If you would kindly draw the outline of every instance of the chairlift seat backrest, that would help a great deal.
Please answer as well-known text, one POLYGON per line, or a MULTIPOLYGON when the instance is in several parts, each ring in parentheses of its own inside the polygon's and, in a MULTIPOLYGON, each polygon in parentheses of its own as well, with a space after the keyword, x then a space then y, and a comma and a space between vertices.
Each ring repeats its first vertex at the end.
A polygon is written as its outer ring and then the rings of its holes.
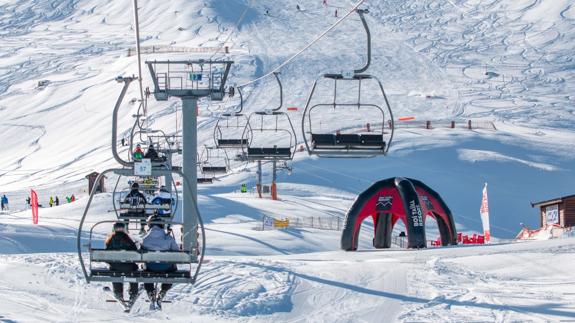
POLYGON ((361 144, 361 140, 359 135, 357 134, 337 134, 336 137, 336 143, 340 144, 351 145, 357 145, 361 144))
POLYGON ((213 179, 211 178, 204 178, 198 177, 197 179, 197 183, 202 184, 209 184, 213 183, 213 179))
POLYGON ((202 172, 205 173, 219 173, 217 174, 223 173, 227 173, 227 167, 223 166, 206 166, 202 167, 202 172))
POLYGON ((370 134, 364 134, 360 136, 361 142, 362 145, 369 146, 385 146, 385 143, 383 139, 382 135, 370 134))
POLYGON ((334 146, 336 143, 336 138, 334 134, 312 134, 312 139, 314 146, 334 146))
POLYGON ((272 157, 276 156, 283 157, 291 157, 291 148, 283 148, 278 147, 270 148, 257 148, 249 147, 248 150, 248 156, 264 156, 262 157, 268 156, 272 157))
POLYGON ((218 139, 218 146, 223 147, 235 147, 247 145, 248 140, 246 139, 218 139))
POLYGON ((161 263, 184 264, 192 263, 193 259, 189 253, 180 251, 138 251, 116 250, 92 249, 90 256, 92 262, 113 262, 150 263, 161 263))

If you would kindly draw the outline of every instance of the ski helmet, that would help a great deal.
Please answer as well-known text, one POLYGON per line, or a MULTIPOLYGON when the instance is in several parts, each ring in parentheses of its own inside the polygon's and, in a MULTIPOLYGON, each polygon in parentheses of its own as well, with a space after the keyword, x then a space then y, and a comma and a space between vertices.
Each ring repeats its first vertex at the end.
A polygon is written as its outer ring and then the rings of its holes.
POLYGON ((158 215, 154 214, 155 215, 150 215, 147 219, 146 223, 149 229, 150 229, 154 226, 157 226, 163 229, 164 227, 164 220, 160 217, 158 215))

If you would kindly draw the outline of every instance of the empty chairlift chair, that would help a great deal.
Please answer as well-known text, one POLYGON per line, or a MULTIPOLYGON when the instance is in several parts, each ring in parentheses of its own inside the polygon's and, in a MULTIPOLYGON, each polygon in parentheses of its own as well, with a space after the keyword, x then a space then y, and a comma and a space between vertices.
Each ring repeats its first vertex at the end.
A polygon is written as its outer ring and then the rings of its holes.
POLYGON ((240 88, 238 88, 238 92, 240 95, 240 105, 238 110, 230 113, 223 113, 218 119, 214 128, 214 142, 216 148, 231 149, 240 149, 249 145, 252 133, 248 123, 248 117, 242 113, 243 107, 243 95, 240 88), (243 138, 243 132, 247 125, 248 127, 247 132, 243 138))
POLYGON ((277 73, 274 73, 280 90, 280 105, 274 109, 256 112, 250 115, 242 136, 245 140, 250 136, 249 146, 242 149, 249 161, 282 160, 289 160, 293 159, 297 142, 295 130, 288 114, 280 110, 283 104, 283 91, 281 83, 277 73))
POLYGON ((357 10, 367 34, 368 45, 367 62, 365 66, 350 73, 332 74, 321 75, 314 83, 307 100, 302 119, 302 130, 304 137, 304 143, 309 154, 324 157, 371 157, 387 154, 393 138, 394 127, 392 111, 381 82, 375 76, 363 73, 369 68, 371 57, 371 42, 369 30, 364 16, 365 10, 357 10), (391 126, 386 129, 386 120, 391 120, 391 126), (328 103, 323 97, 328 95, 332 98, 328 103))
POLYGON ((204 146, 204 149, 199 159, 199 162, 201 166, 201 173, 206 176, 210 176, 214 177, 228 173, 230 168, 229 159, 226 151, 222 148, 204 146))

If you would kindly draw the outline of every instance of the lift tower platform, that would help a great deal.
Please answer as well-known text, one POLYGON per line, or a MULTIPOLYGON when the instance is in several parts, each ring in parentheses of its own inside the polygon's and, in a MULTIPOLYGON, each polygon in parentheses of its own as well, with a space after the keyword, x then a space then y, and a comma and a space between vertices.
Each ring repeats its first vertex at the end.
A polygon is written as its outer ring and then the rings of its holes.
POLYGON ((174 61, 166 61, 146 61, 154 86, 153 94, 156 100, 164 101, 171 97, 179 97, 182 101, 182 145, 183 173, 187 178, 192 194, 183 194, 183 226, 184 234, 183 249, 188 250, 197 247, 198 241, 197 229, 198 225, 198 217, 195 205, 197 205, 197 100, 206 96, 215 101, 221 101, 226 95, 226 83, 233 61, 192 60, 174 61))

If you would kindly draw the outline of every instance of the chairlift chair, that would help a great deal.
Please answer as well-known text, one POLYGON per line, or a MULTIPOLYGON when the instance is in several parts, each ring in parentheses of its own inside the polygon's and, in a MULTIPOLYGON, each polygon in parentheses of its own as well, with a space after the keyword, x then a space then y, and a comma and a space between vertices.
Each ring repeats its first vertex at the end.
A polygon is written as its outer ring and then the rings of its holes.
POLYGON ((208 146, 204 146, 202 153, 198 160, 201 165, 201 173, 205 175, 211 174, 215 177, 217 175, 227 174, 230 168, 229 159, 226 150, 222 148, 212 147, 208 146))
POLYGON ((315 82, 308 97, 302 118, 302 130, 305 146, 309 154, 324 157, 374 157, 380 155, 386 155, 392 142, 394 130, 393 121, 393 114, 381 82, 377 77, 364 73, 368 69, 371 59, 371 36, 364 15, 368 11, 360 9, 356 10, 360 17, 367 35, 367 61, 364 67, 349 73, 334 73, 321 75, 315 82), (344 102, 338 95, 339 86, 343 83, 357 87, 356 102, 344 102), (325 85, 324 82, 333 82, 332 102, 325 102, 322 98, 322 93, 317 94, 318 84, 325 85), (317 121, 329 113, 336 113, 336 117, 327 122, 338 121, 338 127, 327 132, 322 129, 324 125, 317 121), (358 127, 357 120, 355 124, 347 124, 343 128, 340 124, 349 120, 341 112, 349 114, 353 113, 358 117, 370 115, 370 119, 363 120, 358 127), (367 101, 365 87, 371 88, 378 98, 375 102, 367 101), (390 129, 385 129, 386 121, 386 113, 391 123, 390 129), (374 132, 369 126, 377 128, 374 132))
POLYGON ((240 95, 240 105, 238 110, 230 113, 222 113, 218 119, 214 128, 214 139, 215 147, 227 149, 241 149, 242 147, 249 146, 252 136, 252 132, 248 125, 248 117, 242 113, 243 107, 243 95, 240 88, 238 88, 238 92, 240 95), (241 136, 246 126, 248 126, 248 131, 245 137, 241 136))
MULTIPOLYGON (((87 246, 89 253, 89 262, 87 268, 87 278, 88 282, 127 282, 150 283, 190 283, 193 277, 192 273, 193 265, 198 263, 197 255, 195 250, 185 251, 174 251, 164 252, 144 251, 108 250, 95 246, 94 229, 103 224, 111 226, 117 221, 99 221, 90 228, 87 246), (175 264, 179 267, 177 271, 166 273, 160 273, 143 270, 144 266, 135 271, 125 272, 112 271, 108 269, 106 263, 121 262, 140 264, 153 263, 164 263, 175 264), (188 267, 183 269, 180 267, 188 267)), ((168 221, 162 221, 162 224, 174 226, 180 225, 179 223, 168 221)))
MULTIPOLYGON (((90 195, 80 222, 77 238, 78 255, 82 271, 87 282, 121 282, 150 283, 168 283, 172 284, 185 283, 195 283, 198 275, 205 250, 205 233, 202 220, 198 213, 199 226, 202 232, 201 236, 202 240, 201 245, 189 246, 183 246, 181 251, 158 252, 146 251, 106 250, 95 246, 94 231, 96 227, 105 223, 111 225, 119 220, 129 224, 133 222, 140 222, 142 218, 122 218, 118 216, 118 220, 109 220, 97 222, 90 228, 87 243, 82 245, 82 240, 84 236, 84 226, 96 189, 94 189, 90 195), (175 264, 179 267, 177 271, 169 273, 157 273, 144 270, 140 267, 137 271, 127 272, 112 271, 101 265, 96 264, 120 262, 141 264, 150 263, 164 263, 175 264), (87 265, 84 259, 83 252, 86 248, 89 254, 87 265), (185 265, 186 269, 180 269, 185 265), (195 271, 193 265, 196 264, 195 271)), ((98 180, 107 173, 112 172, 120 176, 135 176, 134 169, 126 168, 110 169, 104 171, 99 175, 98 180)), ((175 173, 183 177, 185 184, 189 181, 179 169, 175 168, 170 170, 152 170, 152 176, 156 177, 165 176, 167 172, 175 173)), ((160 223, 171 226, 176 226, 181 224, 168 219, 160 223)), ((192 193, 187 189, 186 190, 187 195, 192 193)))
POLYGON ((296 150, 297 140, 295 131, 292 121, 288 114, 280 110, 283 104, 283 90, 281 82, 278 76, 279 73, 273 73, 279 86, 280 94, 280 103, 278 107, 274 109, 255 112, 250 115, 242 136, 242 138, 247 138, 250 134, 252 138, 248 146, 242 146, 242 151, 246 156, 249 161, 267 161, 292 160, 296 150), (268 141, 275 136, 279 137, 282 142, 271 143, 268 141), (280 125, 280 121, 287 122, 288 128, 280 125))
POLYGON ((201 158, 199 154, 197 154, 197 179, 196 177, 197 184, 213 184, 214 180, 214 176, 206 176, 202 171, 203 164, 201 160, 201 158))

